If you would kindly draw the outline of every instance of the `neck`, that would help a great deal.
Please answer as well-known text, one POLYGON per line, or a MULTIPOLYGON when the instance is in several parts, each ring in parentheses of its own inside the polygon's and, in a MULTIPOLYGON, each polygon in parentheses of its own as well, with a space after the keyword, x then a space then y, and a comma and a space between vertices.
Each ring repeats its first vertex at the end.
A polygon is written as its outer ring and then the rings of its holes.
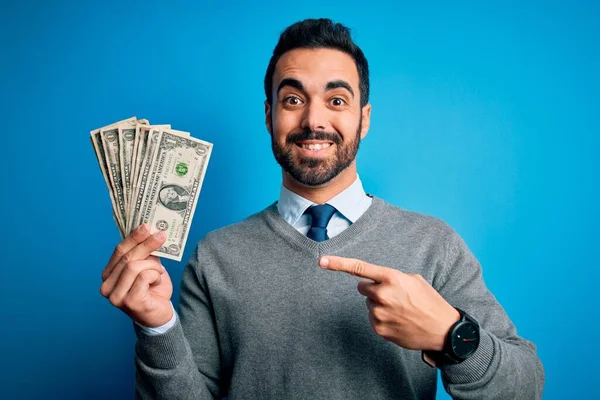
POLYGON ((289 173, 283 171, 283 183, 286 188, 295 193, 317 204, 323 204, 343 191, 353 184, 357 177, 355 161, 351 165, 330 181, 320 186, 306 186, 294 180, 289 173))

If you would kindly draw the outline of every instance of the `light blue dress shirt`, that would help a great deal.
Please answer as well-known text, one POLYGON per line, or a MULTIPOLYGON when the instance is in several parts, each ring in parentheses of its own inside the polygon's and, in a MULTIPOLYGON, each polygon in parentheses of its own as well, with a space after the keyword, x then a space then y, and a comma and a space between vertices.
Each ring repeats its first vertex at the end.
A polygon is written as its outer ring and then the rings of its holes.
MULTIPOLYGON (((333 238, 354 223, 368 209, 372 202, 372 198, 366 195, 359 177, 357 174, 356 180, 346 189, 325 203, 334 207, 336 211, 327 225, 327 233, 329 238, 333 238)), ((304 235, 306 235, 311 226, 311 216, 304 213, 308 207, 317 204, 289 190, 282 183, 280 191, 280 196, 277 205, 278 212, 287 222, 304 235)), ((165 332, 175 324, 176 320, 175 310, 172 319, 164 325, 159 327, 153 328, 146 327, 138 324, 145 333, 152 335, 157 335, 165 332)))
MULTIPOLYGON (((334 207, 336 211, 327 226, 327 233, 329 238, 336 236, 352 224, 368 209, 372 202, 372 198, 366 195, 358 175, 353 184, 337 195, 325 203, 334 207)), ((302 234, 306 235, 311 226, 311 216, 304 213, 309 207, 316 204, 297 194, 291 191, 282 184, 280 192, 280 196, 277 206, 279 214, 291 225, 302 234)))

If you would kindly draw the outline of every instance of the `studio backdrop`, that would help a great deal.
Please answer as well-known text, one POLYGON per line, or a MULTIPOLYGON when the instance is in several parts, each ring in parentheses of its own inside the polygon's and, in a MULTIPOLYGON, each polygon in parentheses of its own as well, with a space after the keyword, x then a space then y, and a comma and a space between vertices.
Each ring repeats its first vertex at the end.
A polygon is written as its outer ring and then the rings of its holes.
MULTIPOLYGON (((0 107, 2 135, 0 218, 2 244, 0 294, 2 308, 0 397, 4 399, 125 399, 133 397, 135 339, 131 320, 100 296, 101 272, 120 237, 112 216, 110 199, 89 140, 89 130, 135 115, 154 124, 168 123, 214 145, 182 262, 163 261, 175 284, 174 302, 177 306, 181 274, 196 244, 207 232, 240 220, 277 200, 282 172, 273 157, 264 120, 263 76, 279 34, 290 23, 309 17, 327 17, 351 27, 371 66, 372 127, 358 149, 358 172, 366 191, 402 208, 439 217, 456 229, 482 264, 485 281, 517 327, 519 335, 536 343, 546 374, 545 399, 600 399, 594 365, 599 356, 598 270, 599 176, 600 9, 597 2, 433 2, 417 6, 412 2, 309 2, 4 1, 0 6, 0 107)), ((448 398, 440 384, 438 398, 448 398)))

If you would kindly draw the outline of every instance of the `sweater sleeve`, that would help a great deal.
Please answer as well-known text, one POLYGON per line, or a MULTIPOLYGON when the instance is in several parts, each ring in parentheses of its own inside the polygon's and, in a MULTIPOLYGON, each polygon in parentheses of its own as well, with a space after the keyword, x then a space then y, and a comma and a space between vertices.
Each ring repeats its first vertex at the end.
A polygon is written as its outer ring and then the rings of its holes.
POLYGON ((542 365, 536 353, 536 347, 533 343, 518 336, 515 327, 500 304, 486 286, 483 280, 481 266, 459 235, 453 232, 446 253, 446 268, 445 277, 437 290, 451 305, 462 309, 477 320, 480 326, 480 345, 471 357, 459 364, 441 366, 442 381, 447 392, 455 399, 541 399, 545 379, 542 365))
POLYGON ((218 342, 211 304, 202 280, 198 275, 199 248, 184 270, 181 284, 179 312, 175 324, 165 332, 157 335, 149 334, 134 323, 134 328, 137 338, 135 353, 136 377, 136 399, 213 399, 220 398, 220 362, 218 342))

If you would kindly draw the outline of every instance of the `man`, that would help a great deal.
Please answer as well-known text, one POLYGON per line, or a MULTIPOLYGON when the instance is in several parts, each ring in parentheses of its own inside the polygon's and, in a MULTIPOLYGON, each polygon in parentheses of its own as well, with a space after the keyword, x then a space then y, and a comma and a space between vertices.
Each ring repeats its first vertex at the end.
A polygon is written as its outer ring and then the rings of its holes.
POLYGON ((275 156, 284 174, 279 200, 261 212, 231 226, 209 233, 199 244, 182 277, 179 313, 171 306, 172 282, 157 258, 148 255, 165 240, 162 231, 151 235, 149 226, 141 226, 117 246, 103 274, 101 293, 135 320, 136 344, 136 392, 139 398, 207 399, 227 396, 232 399, 434 399, 436 392, 436 370, 441 370, 445 389, 456 399, 540 399, 545 376, 534 345, 518 336, 512 323, 483 282, 479 264, 458 235, 442 221, 401 209, 364 192, 356 171, 355 157, 361 140, 368 133, 370 117, 368 63, 362 52, 353 42, 346 27, 323 19, 302 21, 287 28, 280 37, 265 75, 265 114, 275 156))
POLYGON ((159 200, 162 205, 169 209, 176 211, 181 211, 186 209, 190 198, 190 196, 185 189, 179 186, 175 185, 168 185, 160 190, 159 195, 159 200))

